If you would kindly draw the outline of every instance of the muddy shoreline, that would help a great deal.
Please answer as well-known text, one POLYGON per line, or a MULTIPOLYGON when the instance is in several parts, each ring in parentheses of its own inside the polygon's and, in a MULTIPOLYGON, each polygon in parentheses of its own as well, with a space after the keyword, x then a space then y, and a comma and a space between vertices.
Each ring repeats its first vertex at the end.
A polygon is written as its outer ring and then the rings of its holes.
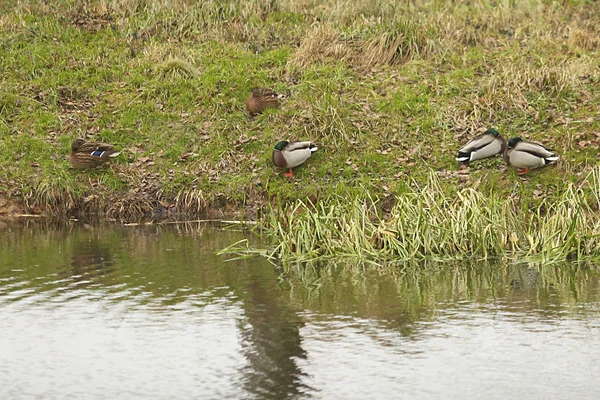
POLYGON ((57 218, 99 218, 119 221, 124 223, 150 219, 155 220, 168 220, 172 219, 183 220, 200 218, 255 221, 259 218, 267 203, 266 196, 262 198, 254 198, 244 202, 220 200, 205 204, 201 207, 186 207, 178 203, 177 199, 153 198, 146 196, 143 201, 134 199, 128 196, 109 196, 102 198, 96 195, 92 200, 87 197, 72 200, 68 208, 61 206, 54 208, 50 205, 43 205, 35 201, 31 202, 21 198, 0 193, 0 218, 16 218, 26 216, 35 216, 57 218))

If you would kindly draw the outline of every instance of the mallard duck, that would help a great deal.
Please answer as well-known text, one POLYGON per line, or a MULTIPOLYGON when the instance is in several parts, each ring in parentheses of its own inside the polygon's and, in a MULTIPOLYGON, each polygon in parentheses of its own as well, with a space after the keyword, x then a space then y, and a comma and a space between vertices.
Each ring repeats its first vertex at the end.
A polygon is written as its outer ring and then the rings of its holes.
POLYGON ((507 165, 517 168, 518 174, 522 175, 528 172, 529 169, 532 169, 545 166, 558 160, 559 158, 553 151, 537 143, 525 141, 520 137, 510 138, 507 145, 503 144, 503 156, 507 165))
POLYGON ((74 168, 85 169, 95 167, 103 164, 109 161, 109 158, 115 157, 119 155, 120 151, 115 150, 113 145, 109 144, 93 142, 87 142, 83 139, 79 138, 72 142, 70 160, 74 168))
POLYGON ((251 117, 261 113, 268 108, 274 108, 279 105, 279 101, 283 96, 270 89, 262 88, 254 88, 249 96, 246 101, 246 108, 249 113, 251 117))
POLYGON ((289 172, 283 175, 290 178, 294 176, 292 169, 293 168, 302 164, 318 149, 311 141, 302 141, 290 143, 286 141, 281 141, 276 144, 273 151, 272 160, 274 165, 280 168, 286 169, 289 168, 289 172))
POLYGON ((497 130, 490 128, 483 133, 476 136, 459 150, 457 155, 456 160, 466 165, 473 161, 491 157, 502 152, 502 141, 504 140, 497 130))

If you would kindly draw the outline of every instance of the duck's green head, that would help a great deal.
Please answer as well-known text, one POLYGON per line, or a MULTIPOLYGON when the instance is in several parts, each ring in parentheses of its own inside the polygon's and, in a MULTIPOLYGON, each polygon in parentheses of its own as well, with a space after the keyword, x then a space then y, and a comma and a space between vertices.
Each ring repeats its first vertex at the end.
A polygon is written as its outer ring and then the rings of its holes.
POLYGON ((275 145, 274 149, 277 150, 282 151, 287 145, 288 147, 289 142, 285 141, 281 141, 275 145))
POLYGON ((492 128, 488 128, 485 132, 485 134, 490 134, 496 137, 499 137, 500 135, 498 131, 496 129, 492 128))
POLYGON ((522 138, 518 137, 514 137, 514 138, 509 139, 508 143, 508 147, 510 148, 514 148, 517 144, 517 143, 522 142, 522 138))

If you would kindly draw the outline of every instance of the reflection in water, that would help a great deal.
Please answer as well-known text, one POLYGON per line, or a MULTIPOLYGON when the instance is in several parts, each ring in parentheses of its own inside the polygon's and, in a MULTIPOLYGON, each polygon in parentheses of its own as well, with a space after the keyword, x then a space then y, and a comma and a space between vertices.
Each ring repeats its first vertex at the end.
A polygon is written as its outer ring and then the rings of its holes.
POLYGON ((75 244, 73 253, 71 259, 72 272, 74 279, 86 279, 99 277, 105 275, 109 275, 114 271, 111 267, 114 263, 112 260, 112 253, 109 248, 103 245, 100 238, 96 237, 92 240, 79 242, 75 244))
POLYGON ((301 393, 306 393, 308 389, 302 382, 302 373, 297 364, 297 359, 306 359, 306 354, 301 345, 301 339, 299 331, 303 324, 296 311, 292 309, 289 300, 276 284, 274 273, 264 269, 250 270, 246 287, 247 291, 247 298, 243 306, 247 320, 240 324, 243 351, 250 364, 242 370, 246 378, 247 390, 262 399, 279 399, 294 398, 301 393))
POLYGON ((595 379, 600 373, 596 361, 600 355, 600 280, 596 267, 571 265, 399 265, 376 269, 344 264, 280 268, 258 258, 226 262, 214 252, 241 239, 258 240, 242 232, 215 229, 199 224, 134 227, 24 220, 6 225, 0 236, 0 375, 12 385, 0 385, 0 398, 268 398, 397 398, 399 393, 408 398, 598 398, 600 391, 595 379))
POLYGON ((288 271, 288 279, 294 286, 290 292, 295 302, 304 304, 308 309, 321 313, 351 315, 357 314, 364 318, 372 318, 409 337, 422 326, 416 322, 435 320, 441 310, 455 308, 457 304, 471 304, 474 308, 496 305, 510 311, 514 311, 546 317, 554 315, 575 314, 579 312, 578 302, 597 304, 600 300, 600 282, 598 269, 593 266, 563 265, 492 265, 488 264, 466 265, 427 264, 395 266, 385 270, 366 270, 357 271, 344 265, 322 266, 308 274, 305 270, 300 274, 293 268, 288 271))

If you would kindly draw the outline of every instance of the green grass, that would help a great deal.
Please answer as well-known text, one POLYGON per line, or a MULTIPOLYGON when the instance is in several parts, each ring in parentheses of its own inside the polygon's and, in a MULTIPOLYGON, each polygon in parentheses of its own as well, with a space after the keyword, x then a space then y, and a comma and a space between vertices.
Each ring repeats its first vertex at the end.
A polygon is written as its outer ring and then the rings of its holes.
POLYGON ((191 215, 222 207, 222 213, 266 214, 273 199, 291 207, 354 192, 348 202, 360 208, 366 192, 373 199, 387 199, 409 190, 415 195, 431 185, 431 173, 437 174, 439 191, 450 200, 464 190, 473 189, 478 196, 505 199, 517 194, 530 213, 548 202, 559 204, 571 187, 579 187, 593 198, 585 179, 597 164, 600 135, 600 11, 587 1, 485 1, 470 3, 424 0, 402 4, 389 0, 333 3, 320 0, 250 1, 210 1, 193 4, 182 1, 96 0, 84 3, 56 0, 44 5, 34 2, 11 2, 0 15, 0 193, 24 204, 24 211, 51 214, 95 213, 125 219, 169 211, 191 215), (519 135, 552 146, 562 157, 558 166, 530 173, 525 180, 504 169, 500 159, 483 161, 461 174, 454 160, 456 148, 491 125, 508 137, 519 135), (71 170, 68 161, 69 144, 76 136, 113 143, 124 152, 107 169, 85 172, 71 170), (311 139, 321 148, 297 173, 296 181, 287 181, 270 163, 272 146, 281 139, 311 139), (251 87, 268 86, 288 96, 283 106, 249 121, 244 104, 251 87))

